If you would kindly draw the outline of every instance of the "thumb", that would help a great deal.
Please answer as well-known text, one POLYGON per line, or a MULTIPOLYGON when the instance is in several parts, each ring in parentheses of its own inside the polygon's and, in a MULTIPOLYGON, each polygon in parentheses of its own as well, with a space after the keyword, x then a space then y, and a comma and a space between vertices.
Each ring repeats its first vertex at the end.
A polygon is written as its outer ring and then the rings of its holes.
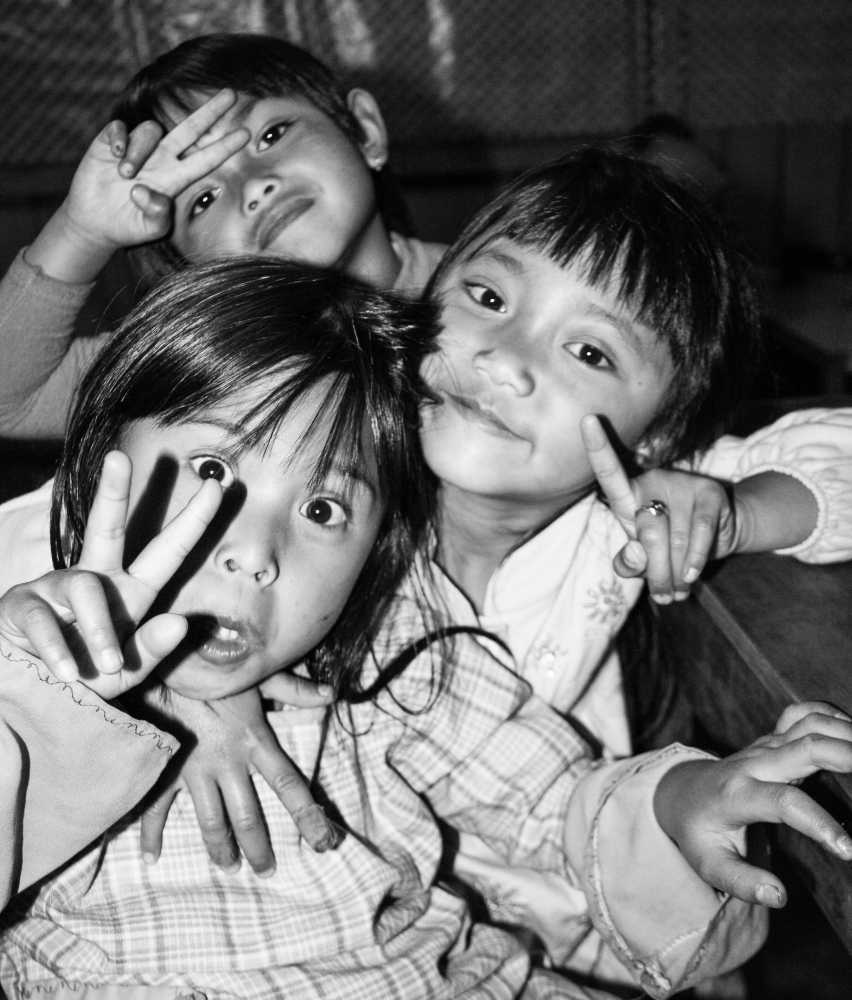
POLYGON ((136 184, 131 188, 130 195, 131 201, 150 222, 164 222, 169 219, 171 210, 171 199, 166 195, 142 184, 136 184))
POLYGON ((168 613, 156 616, 147 621, 128 638, 124 644, 125 666, 124 674, 128 688, 137 686, 173 651, 186 635, 187 629, 187 621, 182 615, 168 613))
POLYGON ((264 680, 260 685, 261 694, 265 697, 293 707, 309 708, 329 705, 334 699, 334 690, 330 685, 318 684, 310 680, 288 672, 280 671, 264 680))
POLYGON ((638 540, 630 540, 618 553, 613 560, 613 564, 616 574, 624 578, 630 578, 642 576, 646 572, 648 560, 646 550, 638 540))
POLYGON ((747 903, 755 903, 774 908, 781 908, 786 904, 787 896, 783 883, 773 874, 747 862, 732 848, 720 846, 703 849, 700 867, 693 865, 702 879, 715 888, 747 903))

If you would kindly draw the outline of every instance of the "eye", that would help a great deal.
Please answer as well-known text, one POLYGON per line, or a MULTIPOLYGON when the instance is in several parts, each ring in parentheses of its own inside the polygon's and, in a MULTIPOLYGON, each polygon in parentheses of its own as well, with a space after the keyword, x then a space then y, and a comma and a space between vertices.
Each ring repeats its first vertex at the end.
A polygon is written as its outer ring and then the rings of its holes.
POLYGON ((608 357, 599 348, 587 343, 574 343, 566 345, 566 350, 583 363, 593 368, 610 369, 614 367, 608 357))
POLYGON ((506 312, 506 304, 500 295, 488 286, 476 283, 467 283, 466 287, 469 294, 478 304, 489 310, 502 313, 506 312))
POLYGON ((258 148, 263 151, 278 142, 284 135, 289 127, 292 123, 288 121, 284 121, 273 125, 265 129, 260 135, 258 143, 258 148))
POLYGON ((219 194, 219 189, 209 189, 198 195, 192 202, 188 211, 188 217, 191 221, 196 218, 208 209, 216 200, 219 194))
POLYGON ((341 503, 327 498, 313 498, 302 505, 299 511, 302 516, 315 523, 327 527, 335 527, 345 524, 349 519, 348 513, 341 503))
POLYGON ((236 479, 235 474, 227 463, 215 456, 199 456, 189 461, 200 480, 215 479, 221 483, 224 490, 235 484, 236 479))

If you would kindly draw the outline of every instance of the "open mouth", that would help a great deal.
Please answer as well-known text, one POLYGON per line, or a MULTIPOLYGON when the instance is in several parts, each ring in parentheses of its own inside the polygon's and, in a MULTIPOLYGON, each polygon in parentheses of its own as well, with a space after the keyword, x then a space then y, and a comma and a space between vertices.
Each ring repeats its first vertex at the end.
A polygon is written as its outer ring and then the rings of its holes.
POLYGON ((260 645, 260 639, 256 630, 251 624, 226 617, 207 613, 186 615, 189 626, 187 640, 195 653, 207 662, 218 666, 238 663, 248 658, 260 645))
POLYGON ((258 232, 257 242, 259 251, 264 252, 273 244, 280 234, 312 207, 314 203, 314 198, 306 194, 288 197, 269 211, 258 232))
POLYGON ((461 414, 465 419, 471 421, 487 432, 499 437, 522 440, 521 436, 512 431, 493 411, 483 405, 473 397, 462 396, 451 393, 444 393, 447 399, 461 414))

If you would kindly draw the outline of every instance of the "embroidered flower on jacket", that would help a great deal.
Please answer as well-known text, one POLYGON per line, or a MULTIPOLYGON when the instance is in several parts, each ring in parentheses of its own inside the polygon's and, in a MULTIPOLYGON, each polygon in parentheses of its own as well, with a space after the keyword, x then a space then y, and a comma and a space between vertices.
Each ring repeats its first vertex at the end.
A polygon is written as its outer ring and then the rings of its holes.
POLYGON ((586 592, 591 599, 590 603, 586 603, 582 606, 590 611, 588 620, 602 624, 606 624, 621 617, 627 604, 621 583, 615 578, 609 583, 603 580, 597 589, 591 588, 586 592))

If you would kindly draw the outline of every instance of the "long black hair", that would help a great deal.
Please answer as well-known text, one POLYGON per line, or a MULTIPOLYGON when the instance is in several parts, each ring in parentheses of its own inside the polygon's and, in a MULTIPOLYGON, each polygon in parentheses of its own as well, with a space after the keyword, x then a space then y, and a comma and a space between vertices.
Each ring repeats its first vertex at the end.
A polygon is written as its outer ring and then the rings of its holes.
POLYGON ((334 684, 342 696, 359 691, 359 672, 391 600, 403 580, 419 545, 430 513, 432 490, 420 456, 417 413, 421 397, 419 362, 434 340, 434 309, 427 304, 402 301, 340 274, 270 258, 232 258, 182 270, 164 281, 127 318, 83 379, 73 410, 54 487, 51 521, 51 549, 56 567, 69 566, 78 560, 84 531, 105 452, 120 445, 122 431, 130 422, 150 417, 163 426, 187 421, 251 387, 255 400, 242 418, 242 447, 264 447, 297 404, 311 391, 321 390, 326 398, 317 417, 326 436, 315 474, 319 482, 335 461, 354 462, 363 454, 363 435, 369 432, 375 456, 379 494, 386 507, 376 543, 336 625, 307 659, 313 677, 334 684))

